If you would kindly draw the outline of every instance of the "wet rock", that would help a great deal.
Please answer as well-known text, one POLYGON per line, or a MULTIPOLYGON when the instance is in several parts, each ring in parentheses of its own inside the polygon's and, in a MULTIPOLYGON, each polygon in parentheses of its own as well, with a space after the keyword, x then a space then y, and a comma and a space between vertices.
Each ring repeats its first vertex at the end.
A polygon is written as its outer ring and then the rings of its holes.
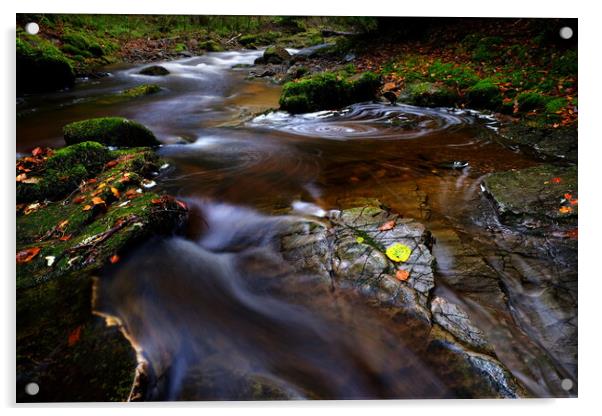
POLYGON ((285 49, 279 46, 270 46, 264 51, 263 56, 256 59, 254 64, 282 64, 291 60, 291 56, 289 52, 285 49))
POLYGON ((510 146, 517 146, 529 150, 544 159, 559 159, 568 161, 573 163, 577 163, 578 151, 578 141, 577 130, 574 126, 553 128, 554 127, 531 126, 524 123, 514 123, 503 126, 499 131, 499 135, 503 143, 510 146))
POLYGON ((400 96, 399 100, 409 104, 428 107, 442 107, 455 106, 459 99, 458 93, 446 86, 442 86, 427 82, 421 82, 419 83, 410 84, 400 96))
POLYGON ((138 86, 127 89, 120 92, 119 95, 120 96, 131 98, 148 95, 154 94, 162 90, 157 84, 143 84, 138 86))
POLYGON ((17 294, 17 380, 19 401, 121 401, 127 399, 137 363, 135 353, 129 344, 116 328, 109 328, 92 312, 93 278, 101 270, 116 262, 133 245, 154 235, 170 233, 184 222, 187 211, 184 206, 173 198, 147 190, 163 162, 149 149, 141 149, 108 152, 109 159, 93 178, 81 183, 65 199, 54 202, 42 201, 20 207, 17 216, 17 259, 17 294), (42 387, 39 396, 23 395, 23 386, 30 381, 37 381, 42 387), (24 258, 18 253, 36 253, 24 258))
POLYGON ((69 145, 87 141, 95 141, 107 145, 121 147, 152 146, 160 145, 160 143, 149 129, 137 122, 121 117, 103 117, 101 118, 89 119, 68 124, 63 128, 65 142, 69 145))
POLYGON ((508 370, 496 359, 489 355, 472 351, 459 343, 448 333, 441 329, 438 325, 434 325, 430 335, 431 340, 428 348, 431 363, 446 368, 446 373, 442 375, 443 379, 451 385, 455 384, 456 394, 461 397, 468 398, 512 398, 529 397, 528 392, 519 384, 508 370))
POLYGON ((487 193, 492 197, 501 220, 508 224, 524 226, 528 228, 535 229, 559 223, 564 224, 576 223, 576 219, 578 211, 577 198, 577 167, 560 167, 549 165, 542 165, 537 167, 491 174, 485 179, 484 184, 487 193))
POLYGON ((16 66, 18 75, 17 80, 17 92, 40 92, 58 90, 72 87, 75 82, 75 73, 70 63, 60 50, 50 42, 34 36, 21 35, 16 41, 16 66))
POLYGON ((150 76, 165 76, 169 74, 170 73, 165 67, 158 65, 151 65, 153 66, 146 67, 139 71, 139 74, 150 76))

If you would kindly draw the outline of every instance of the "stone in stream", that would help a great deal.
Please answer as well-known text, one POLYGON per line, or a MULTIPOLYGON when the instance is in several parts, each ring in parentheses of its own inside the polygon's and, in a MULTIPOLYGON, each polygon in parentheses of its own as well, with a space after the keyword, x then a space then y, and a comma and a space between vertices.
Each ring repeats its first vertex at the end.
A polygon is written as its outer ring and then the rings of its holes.
POLYGON ((298 272, 314 275, 336 287, 357 290, 381 308, 402 311, 432 326, 433 330, 427 343, 438 353, 443 349, 451 361, 440 366, 448 365, 449 373, 465 375, 452 377, 460 392, 469 385, 473 390, 466 390, 487 397, 521 397, 529 394, 497 359, 483 331, 477 327, 460 307, 442 298, 431 299, 431 291, 436 284, 434 274, 435 261, 430 250, 432 242, 430 234, 423 225, 413 219, 403 218, 382 206, 377 201, 361 200, 359 206, 338 211, 331 211, 325 220, 310 220, 293 223, 281 237, 281 250, 285 259, 289 261, 298 272), (411 248, 411 254, 405 262, 396 263, 387 256, 387 248, 396 243, 401 243, 411 248), (398 269, 409 272, 407 278, 403 273, 401 279, 396 278, 398 269))
POLYGON ((533 126, 523 123, 513 123, 502 126, 499 130, 498 140, 507 146, 518 147, 528 150, 545 160, 550 160, 559 159, 573 163, 577 163, 578 149, 578 145, 577 128, 572 126, 555 128, 551 127, 533 126))
POLYGON ((577 198, 577 166, 559 167, 551 165, 542 165, 532 168, 494 173, 488 176, 483 183, 486 191, 493 200, 501 221, 508 224, 525 226, 532 229, 538 229, 555 224, 575 225, 578 211, 577 198))
POLYGON ((152 132, 140 123, 121 117, 102 117, 74 122, 67 125, 63 128, 65 142, 69 145, 89 141, 93 141, 101 143, 105 145, 121 147, 156 146, 160 143, 152 132))
POLYGON ((290 53, 282 47, 278 46, 270 46, 264 51, 263 55, 255 60, 255 64, 282 64, 290 61, 291 57, 290 53))
POLYGON ((139 71, 139 74, 150 76, 165 76, 169 74, 170 72, 165 67, 158 65, 154 65, 146 67, 139 71))
MULTIPOLYGON (((19 186, 37 187, 37 199, 18 204, 16 224, 17 232, 16 300, 17 318, 17 401, 122 401, 127 399, 137 365, 135 352, 116 327, 107 327, 103 319, 92 314, 93 279, 102 268, 109 267, 134 244, 158 234, 170 233, 184 222, 188 211, 172 197, 145 190, 152 184, 163 162, 148 148, 111 151, 97 143, 82 143, 52 152, 35 150, 32 156, 17 161, 17 174, 28 169, 19 186), (25 395, 24 385, 31 382, 37 382, 41 388, 38 396, 25 395), (67 186, 48 174, 70 179, 67 186)), ((32 196, 34 192, 20 192, 32 196)))

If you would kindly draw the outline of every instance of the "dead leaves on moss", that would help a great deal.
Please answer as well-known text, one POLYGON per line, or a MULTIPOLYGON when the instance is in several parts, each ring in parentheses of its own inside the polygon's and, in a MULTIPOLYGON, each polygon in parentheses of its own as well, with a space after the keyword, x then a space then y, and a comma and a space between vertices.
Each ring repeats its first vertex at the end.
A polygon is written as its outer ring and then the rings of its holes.
POLYGON ((16 253, 16 263, 19 264, 24 264, 29 262, 38 255, 40 251, 40 247, 31 247, 24 249, 16 253))

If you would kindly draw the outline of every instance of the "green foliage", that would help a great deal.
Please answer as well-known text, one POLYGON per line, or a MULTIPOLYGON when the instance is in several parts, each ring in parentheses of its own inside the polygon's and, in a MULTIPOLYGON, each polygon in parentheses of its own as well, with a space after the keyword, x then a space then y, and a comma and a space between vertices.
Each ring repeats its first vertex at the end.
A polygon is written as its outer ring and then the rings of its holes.
POLYGON ((502 104, 502 97, 498 86, 490 79, 482 79, 474 85, 468 88, 466 95, 470 106, 477 108, 482 108, 494 110, 499 109, 502 104))
POLYGON ((549 97, 544 96, 544 95, 537 92, 524 92, 517 96, 518 107, 520 112, 526 112, 538 109, 543 109, 549 100, 549 97))
POLYGON ((464 88, 470 87, 479 81, 478 75, 471 69, 464 65, 449 63, 444 63, 438 60, 432 64, 429 70, 432 79, 443 82, 448 85, 464 88))
POLYGON ((411 104, 421 106, 434 107, 455 106, 459 99, 458 94, 449 87, 428 82, 417 82, 419 83, 410 84, 406 89, 405 94, 405 101, 411 104))
POLYGON ((379 75, 369 72, 353 78, 348 78, 332 73, 327 72, 305 78, 297 82, 290 82, 285 84, 280 99, 280 108, 293 113, 301 113, 329 109, 340 108, 353 103, 374 99, 382 82, 379 75))
POLYGON ((160 144, 152 132, 142 125, 136 122, 120 117, 105 117, 101 118, 90 119, 72 123, 64 127, 64 137, 67 144, 72 144, 87 141, 96 141, 106 145, 122 147, 153 146, 160 144))
POLYGON ((578 71, 578 58, 576 50, 568 50, 563 54, 553 61, 552 67, 552 71, 557 74, 564 76, 576 76, 578 71))

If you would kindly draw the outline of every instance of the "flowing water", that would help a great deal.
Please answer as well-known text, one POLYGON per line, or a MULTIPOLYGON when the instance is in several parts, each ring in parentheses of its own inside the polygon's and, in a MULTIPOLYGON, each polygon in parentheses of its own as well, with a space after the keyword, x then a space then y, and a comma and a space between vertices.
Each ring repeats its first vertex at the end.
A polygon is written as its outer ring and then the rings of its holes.
POLYGON ((101 308, 126 326, 131 340, 157 381, 151 399, 212 399, 243 398, 258 394, 269 397, 324 398, 456 397, 479 396, 478 390, 461 395, 454 388, 455 379, 445 372, 446 357, 433 357, 424 344, 429 329, 417 322, 394 318, 367 305, 358 294, 320 286, 309 276, 297 276, 270 245, 270 238, 298 215, 340 208, 349 198, 377 198, 405 216, 416 218, 432 230, 437 267, 435 294, 463 306, 486 333, 498 357, 534 396, 564 396, 559 379, 576 379, 576 361, 566 357, 575 351, 560 347, 576 337, 570 314, 575 312, 576 299, 556 281, 559 275, 576 282, 575 264, 553 261, 547 239, 522 236, 498 223, 479 183, 488 172, 535 166, 538 162, 495 141, 496 119, 466 110, 433 109, 377 103, 360 103, 343 110, 293 116, 279 111, 251 117, 277 104, 280 88, 263 80, 246 80, 246 72, 231 68, 237 64, 251 64, 261 51, 219 52, 162 64, 172 73, 164 78, 139 75, 140 65, 107 67, 108 77, 80 81, 72 91, 22 97, 17 102, 17 152, 26 152, 37 146, 63 146, 61 126, 73 121, 98 116, 118 115, 134 119, 150 127, 164 144, 159 152, 173 167, 161 182, 165 190, 187 201, 194 212, 185 235, 147 242, 121 262, 101 281, 100 298, 101 308), (160 84, 161 93, 126 101, 113 95, 118 91, 147 82, 160 84), (469 161, 464 169, 448 169, 453 161, 469 161))

